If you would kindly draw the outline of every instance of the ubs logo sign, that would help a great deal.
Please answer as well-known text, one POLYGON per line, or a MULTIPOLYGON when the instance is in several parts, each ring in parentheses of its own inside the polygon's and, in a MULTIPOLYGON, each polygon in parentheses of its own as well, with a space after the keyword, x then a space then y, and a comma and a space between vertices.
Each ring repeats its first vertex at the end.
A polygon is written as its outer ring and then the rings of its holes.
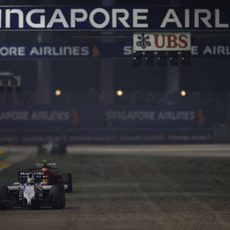
POLYGON ((136 51, 187 51, 191 50, 191 37, 190 33, 141 33, 137 33, 133 35, 133 50, 136 51))
POLYGON ((146 49, 146 48, 151 46, 150 37, 149 35, 145 35, 144 33, 141 34, 137 36, 138 41, 136 42, 136 46, 139 47, 143 48, 141 49, 146 49))

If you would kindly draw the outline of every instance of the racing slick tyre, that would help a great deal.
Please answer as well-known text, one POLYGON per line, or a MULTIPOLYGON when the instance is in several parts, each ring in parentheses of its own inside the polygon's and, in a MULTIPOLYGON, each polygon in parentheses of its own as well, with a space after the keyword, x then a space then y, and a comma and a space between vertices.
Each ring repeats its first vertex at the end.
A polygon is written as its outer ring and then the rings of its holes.
POLYGON ((0 188, 0 209, 7 209, 8 207, 7 208, 8 193, 8 187, 3 185, 1 185, 0 188))
POLYGON ((69 186, 68 187, 65 191, 67 193, 71 193, 73 191, 72 180, 72 175, 69 173, 65 173, 67 174, 63 174, 62 177, 62 181, 65 186, 65 184, 69 186))
POLYGON ((52 207, 55 209, 63 209, 65 206, 65 199, 64 186, 61 184, 57 184, 59 185, 53 185, 51 189, 51 195, 52 203, 52 207))

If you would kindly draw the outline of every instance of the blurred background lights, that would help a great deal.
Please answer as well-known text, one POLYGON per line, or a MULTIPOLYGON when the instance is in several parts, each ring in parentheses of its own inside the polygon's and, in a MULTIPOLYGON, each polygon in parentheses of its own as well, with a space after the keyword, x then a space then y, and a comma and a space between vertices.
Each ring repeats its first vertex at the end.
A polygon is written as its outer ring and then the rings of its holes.
POLYGON ((183 89, 180 93, 181 96, 184 97, 187 95, 186 91, 184 90, 183 89))
POLYGON ((122 95, 123 97, 124 93, 122 90, 117 90, 116 95, 117 93, 117 96, 121 97, 122 95))
POLYGON ((58 96, 56 97, 61 96, 62 92, 60 89, 56 89, 55 92, 55 96, 58 96))

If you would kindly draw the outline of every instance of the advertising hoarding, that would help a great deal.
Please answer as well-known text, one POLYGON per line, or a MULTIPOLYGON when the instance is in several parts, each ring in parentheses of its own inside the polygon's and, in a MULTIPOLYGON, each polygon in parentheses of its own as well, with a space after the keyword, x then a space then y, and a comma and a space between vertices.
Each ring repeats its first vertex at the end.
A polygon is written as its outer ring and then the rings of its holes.
POLYGON ((153 33, 134 33, 133 36, 133 51, 184 51, 190 51, 191 49, 191 34, 189 33, 166 33, 157 32, 153 33))
POLYGON ((89 6, 85 7, 75 5, 77 6, 0 6, 0 30, 5 30, 54 31, 85 30, 91 31, 94 30, 122 30, 131 31, 135 30, 164 31, 176 31, 178 32, 196 30, 196 31, 205 30, 213 31, 214 30, 229 30, 230 26, 230 12, 229 8, 200 8, 166 7, 142 6, 124 7, 120 6, 112 7, 93 7, 89 6))

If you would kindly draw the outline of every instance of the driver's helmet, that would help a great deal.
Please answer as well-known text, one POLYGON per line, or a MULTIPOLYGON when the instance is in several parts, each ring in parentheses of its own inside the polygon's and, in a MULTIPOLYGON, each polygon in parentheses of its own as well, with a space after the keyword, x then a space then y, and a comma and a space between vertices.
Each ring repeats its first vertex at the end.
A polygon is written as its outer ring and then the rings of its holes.
POLYGON ((35 182, 34 174, 33 173, 29 173, 27 177, 27 183, 30 184, 34 184, 35 182))

